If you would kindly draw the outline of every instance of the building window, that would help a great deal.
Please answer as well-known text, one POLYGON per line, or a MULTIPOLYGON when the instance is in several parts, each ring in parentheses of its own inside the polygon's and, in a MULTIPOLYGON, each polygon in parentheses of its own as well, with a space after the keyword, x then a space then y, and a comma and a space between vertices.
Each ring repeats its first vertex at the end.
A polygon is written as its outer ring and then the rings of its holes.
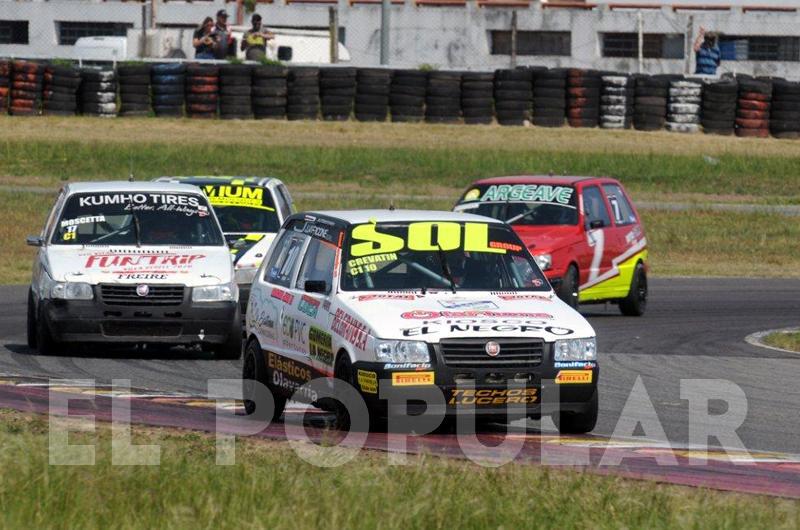
MULTIPOLYGON (((684 34, 664 34, 648 33, 643 35, 643 57, 650 59, 684 59, 684 34)), ((633 58, 638 58, 638 33, 601 33, 602 57, 633 58)))
POLYGON ((127 23, 103 22, 62 22, 58 22, 59 45, 74 45, 77 40, 82 37, 111 36, 127 36, 127 30, 133 27, 133 24, 127 23))
MULTIPOLYGON (((571 56, 571 32, 546 31, 517 31, 517 55, 524 56, 571 56)), ((511 31, 501 30, 491 31, 491 55, 511 55, 511 31)))
POLYGON ((800 61, 800 37, 780 36, 746 36, 722 35, 719 44, 723 60, 736 61, 779 61, 796 62, 800 61))
POLYGON ((0 20, 0 44, 21 44, 25 45, 29 43, 28 21, 10 20, 0 20))

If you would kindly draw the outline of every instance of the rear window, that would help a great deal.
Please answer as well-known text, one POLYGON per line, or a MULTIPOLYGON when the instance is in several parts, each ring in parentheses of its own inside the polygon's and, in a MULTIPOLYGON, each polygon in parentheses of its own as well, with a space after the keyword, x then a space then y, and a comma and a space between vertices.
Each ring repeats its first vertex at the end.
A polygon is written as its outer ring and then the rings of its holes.
POLYGON ((264 188, 241 185, 221 184, 209 184, 200 186, 213 206, 224 233, 277 233, 280 228, 280 220, 271 192, 264 188))
POLYGON ((456 206, 455 210, 491 217, 515 226, 575 225, 579 222, 575 189, 570 186, 556 186, 548 184, 501 184, 499 185, 479 185, 468 190, 456 206))
POLYGON ((54 230, 51 243, 62 245, 161 245, 216 246, 224 244, 222 234, 205 197, 197 194, 150 192, 102 192, 73 195, 68 199, 54 230))

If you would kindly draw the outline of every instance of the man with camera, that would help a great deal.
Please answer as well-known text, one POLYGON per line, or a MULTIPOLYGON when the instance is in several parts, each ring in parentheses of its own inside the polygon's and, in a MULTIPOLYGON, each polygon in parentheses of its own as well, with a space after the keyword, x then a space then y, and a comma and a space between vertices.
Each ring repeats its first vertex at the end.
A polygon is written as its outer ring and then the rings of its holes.
POLYGON ((268 31, 262 29, 262 17, 258 14, 254 14, 251 19, 252 28, 245 33, 241 43, 241 50, 245 52, 246 60, 261 61, 266 55, 266 47, 268 41, 274 39, 274 34, 268 31))
POLYGON ((718 68, 721 62, 721 53, 717 42, 718 38, 716 34, 711 32, 707 32, 704 27, 701 26, 696 40, 693 47, 696 55, 696 74, 715 75, 718 68))

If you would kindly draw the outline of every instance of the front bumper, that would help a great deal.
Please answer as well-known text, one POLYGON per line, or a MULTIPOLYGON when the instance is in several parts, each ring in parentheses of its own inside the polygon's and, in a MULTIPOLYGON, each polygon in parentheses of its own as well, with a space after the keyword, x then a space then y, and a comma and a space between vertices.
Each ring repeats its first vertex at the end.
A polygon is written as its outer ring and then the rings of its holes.
POLYGON ((223 344, 234 334, 241 335, 241 320, 238 302, 216 302, 197 304, 191 303, 191 289, 187 288, 181 302, 170 306, 136 305, 116 305, 105 303, 96 291, 94 300, 83 301, 41 300, 42 308, 40 313, 54 340, 61 342, 146 343, 155 343, 179 345, 208 344, 223 344))
POLYGON ((492 365, 492 358, 488 357, 486 363, 478 367, 465 368, 449 366, 445 361, 439 345, 430 345, 432 363, 429 367, 387 368, 387 363, 355 362, 353 380, 370 409, 383 416, 395 416, 427 414, 454 416, 463 414, 505 418, 507 414, 529 417, 538 417, 559 411, 579 413, 587 412, 597 389, 599 370, 597 363, 586 363, 582 366, 556 369, 552 356, 552 343, 548 343, 539 364, 509 368, 499 368, 492 365), (556 383, 560 371, 583 377, 590 382, 584 382, 556 383), (429 398, 434 389, 442 394, 443 400, 434 401, 429 398))

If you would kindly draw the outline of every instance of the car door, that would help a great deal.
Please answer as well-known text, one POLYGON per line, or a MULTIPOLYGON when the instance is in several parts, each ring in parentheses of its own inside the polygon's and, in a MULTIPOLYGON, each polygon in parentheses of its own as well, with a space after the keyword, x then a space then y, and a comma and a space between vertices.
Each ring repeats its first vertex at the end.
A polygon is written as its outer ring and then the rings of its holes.
POLYGON ((607 247, 607 234, 612 225, 605 198, 597 185, 583 186, 581 193, 582 208, 584 215, 584 228, 586 236, 587 252, 582 252, 579 261, 581 291, 597 283, 602 276, 610 270, 611 264, 610 254, 607 247))
POLYGON ((619 184, 611 183, 604 183, 602 188, 608 203, 613 225, 606 233, 608 242, 607 248, 610 253, 611 265, 611 271, 608 281, 603 284, 604 296, 610 298, 625 297, 628 292, 635 264, 628 263, 628 259, 641 249, 642 245, 640 240, 641 232, 636 214, 619 184))
POLYGON ((312 237, 308 244, 297 278, 295 289, 298 301, 294 308, 294 318, 299 321, 306 334, 306 351, 309 356, 308 362, 316 369, 326 375, 332 375, 334 358, 330 330, 331 317, 330 313, 332 288, 334 280, 333 275, 337 251, 336 245, 322 239, 312 237))

